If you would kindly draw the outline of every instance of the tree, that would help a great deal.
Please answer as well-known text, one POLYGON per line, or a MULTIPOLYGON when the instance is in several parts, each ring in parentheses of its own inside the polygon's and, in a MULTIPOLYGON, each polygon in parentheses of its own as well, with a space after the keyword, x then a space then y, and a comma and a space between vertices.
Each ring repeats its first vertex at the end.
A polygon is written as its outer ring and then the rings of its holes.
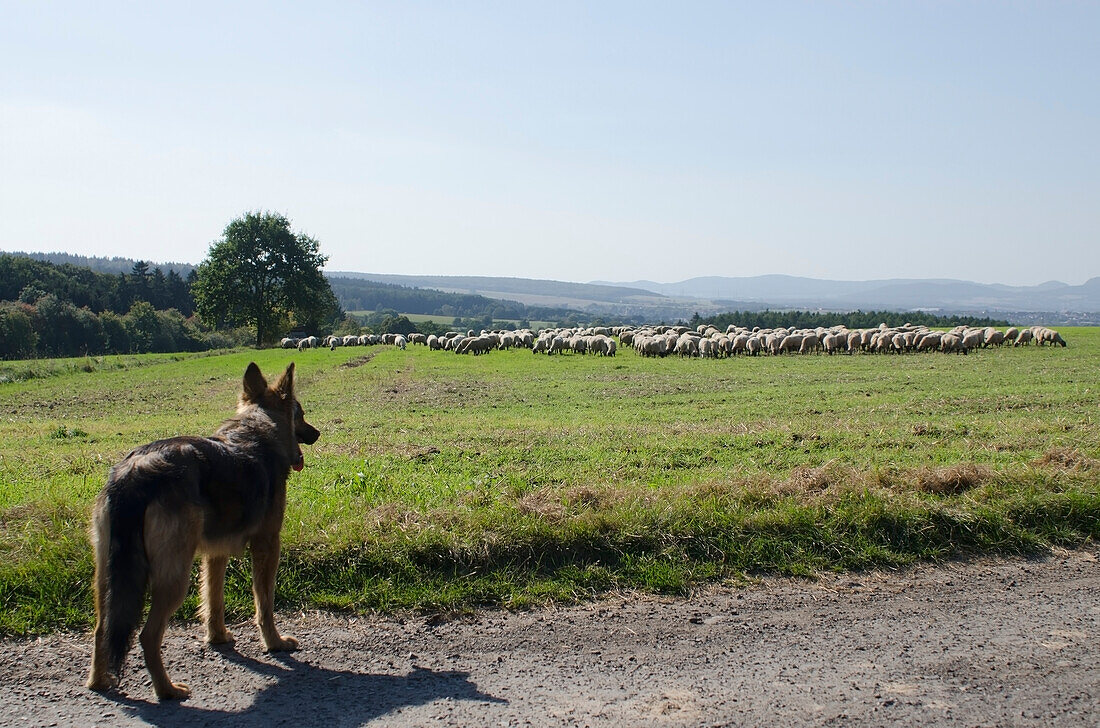
POLYGON ((281 214, 250 212, 228 224, 221 239, 211 246, 207 258, 198 266, 193 290, 196 310, 204 322, 218 328, 246 325, 256 327, 256 347, 275 340, 279 323, 289 320, 293 323, 307 322, 313 325, 334 319, 339 312, 335 297, 321 270, 328 258, 318 253, 319 245, 316 240, 301 233, 292 233, 289 220, 281 214))

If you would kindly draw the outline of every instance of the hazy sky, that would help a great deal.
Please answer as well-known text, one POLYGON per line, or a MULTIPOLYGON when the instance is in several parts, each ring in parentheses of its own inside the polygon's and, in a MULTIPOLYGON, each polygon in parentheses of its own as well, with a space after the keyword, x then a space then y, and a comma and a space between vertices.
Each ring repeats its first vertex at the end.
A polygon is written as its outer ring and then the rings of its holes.
POLYGON ((332 270, 419 274, 502 275, 580 281, 650 279, 666 283, 698 275, 792 274, 826 278, 945 277, 1023 285, 1054 279, 1076 284, 1100 273, 1100 4, 1080 2, 728 2, 272 3, 0 2, 0 250, 56 251, 198 263, 230 220, 250 210, 277 210, 320 243, 332 270))

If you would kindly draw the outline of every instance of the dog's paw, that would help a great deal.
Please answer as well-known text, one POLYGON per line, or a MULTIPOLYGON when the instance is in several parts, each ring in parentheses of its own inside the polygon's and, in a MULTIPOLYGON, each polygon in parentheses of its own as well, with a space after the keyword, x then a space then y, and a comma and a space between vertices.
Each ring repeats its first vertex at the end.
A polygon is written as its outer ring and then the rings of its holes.
POLYGON ((227 629, 223 627, 221 630, 207 630, 206 642, 211 645, 231 645, 235 643, 235 636, 227 629))
POLYGON ((191 695, 191 690, 186 684, 178 683, 169 683, 167 686, 155 688, 156 695, 161 700, 183 700, 187 698, 191 695))
POLYGON ((86 683, 86 687, 91 690, 98 692, 106 692, 116 688, 119 684, 119 680, 118 676, 108 673, 101 674, 92 674, 86 683))
POLYGON ((298 642, 295 638, 287 636, 282 636, 265 646, 265 652, 288 652, 297 650, 299 646, 298 642))

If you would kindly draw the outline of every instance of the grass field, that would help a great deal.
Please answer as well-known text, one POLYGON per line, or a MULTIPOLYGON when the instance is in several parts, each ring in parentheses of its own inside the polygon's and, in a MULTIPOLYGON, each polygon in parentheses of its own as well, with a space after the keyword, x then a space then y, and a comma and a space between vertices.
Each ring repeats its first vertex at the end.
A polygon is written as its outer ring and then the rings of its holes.
MULTIPOLYGON (((406 313, 400 313, 399 316, 404 316, 415 324, 430 323, 448 326, 455 320, 453 316, 406 313)), ((529 321, 529 325, 534 329, 555 327, 555 322, 541 321, 529 321)), ((351 316, 362 318, 371 315, 375 311, 365 310, 348 311, 351 316)), ((494 323, 498 325, 512 324, 516 325, 520 324, 520 319, 496 319, 494 323)))
MULTIPOLYGON (((293 352, 278 350, 0 364, 0 634, 25 634, 90 625, 92 563, 86 534, 90 505, 110 465, 137 444, 177 434, 208 434, 232 413, 242 373, 252 359, 269 375, 296 361, 300 400, 323 437, 306 451, 306 470, 291 475, 278 598, 280 608, 452 610, 490 604, 517 608, 551 599, 574 600, 614 588, 682 593, 705 581, 763 573, 807 575, 820 570, 890 566, 969 553, 1028 553, 1055 545, 1074 546, 1100 536, 1100 329, 1062 329, 1068 349, 1002 349, 955 355, 762 357, 725 360, 640 359, 627 349, 614 358, 539 356, 518 349, 479 357, 381 347, 293 352)), ((247 559, 231 565, 229 609, 237 619, 251 612, 247 559)), ((182 613, 194 614, 193 596, 182 613)))

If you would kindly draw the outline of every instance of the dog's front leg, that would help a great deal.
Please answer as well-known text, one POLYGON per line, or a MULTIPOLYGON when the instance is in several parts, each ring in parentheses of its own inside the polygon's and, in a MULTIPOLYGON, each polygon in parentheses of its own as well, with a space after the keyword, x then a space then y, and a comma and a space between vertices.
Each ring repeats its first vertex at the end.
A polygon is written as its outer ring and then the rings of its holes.
POLYGON ((229 557, 222 555, 204 555, 201 565, 202 601, 201 610, 206 629, 206 641, 211 644, 230 644, 234 642, 234 636, 226 627, 224 618, 225 604, 224 594, 225 586, 225 575, 229 557))
POLYGON ((274 623, 274 599, 275 577, 279 559, 280 538, 277 533, 272 536, 262 535, 255 537, 251 543, 253 574, 253 590, 256 613, 256 622, 260 630, 266 652, 296 650, 299 643, 292 637, 280 635, 274 623))

